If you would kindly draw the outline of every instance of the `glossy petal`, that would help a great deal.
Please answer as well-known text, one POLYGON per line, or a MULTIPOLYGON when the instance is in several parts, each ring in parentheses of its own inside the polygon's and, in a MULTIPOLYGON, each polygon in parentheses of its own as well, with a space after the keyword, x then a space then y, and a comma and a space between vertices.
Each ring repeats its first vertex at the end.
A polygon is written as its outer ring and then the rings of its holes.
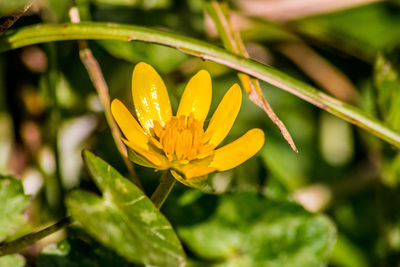
POLYGON ((228 91, 224 96, 222 100, 213 115, 211 119, 208 127, 205 134, 212 133, 209 143, 218 146, 223 140, 227 135, 232 127, 235 120, 240 109, 242 99, 242 95, 240 87, 238 84, 234 84, 228 91))
POLYGON ((148 149, 148 137, 145 133, 143 129, 129 111, 123 103, 117 99, 114 99, 111 104, 111 111, 114 118, 126 138, 127 139, 133 142, 138 146, 144 149, 148 149))
POLYGON ((208 166, 204 166, 191 164, 190 163, 186 165, 185 166, 182 171, 183 171, 184 174, 186 179, 192 179, 194 178, 203 176, 208 175, 208 174, 217 170, 217 168, 208 166))
POLYGON ((154 127, 153 121, 156 120, 160 122, 162 126, 171 118, 172 114, 171 106, 167 90, 162 79, 152 66, 142 62, 136 65, 132 77, 132 94, 137 116, 140 123, 145 130, 150 134, 150 129, 154 127))
POLYGON ((192 77, 186 86, 178 108, 177 115, 178 117, 182 115, 189 116, 192 111, 195 119, 202 121, 206 119, 211 104, 212 94, 212 84, 210 74, 205 70, 200 70, 196 75, 192 77))
POLYGON ((150 150, 144 149, 139 146, 134 142, 130 140, 123 139, 124 143, 133 150, 137 153, 142 156, 152 164, 157 167, 157 169, 163 170, 169 168, 168 160, 162 155, 156 152, 150 150))
POLYGON ((213 159, 209 166, 215 168, 219 171, 223 171, 231 169, 241 164, 256 154, 260 150, 263 145, 265 140, 264 133, 261 129, 254 128, 248 131, 244 135, 232 142, 216 150, 215 149, 215 154, 213 159))

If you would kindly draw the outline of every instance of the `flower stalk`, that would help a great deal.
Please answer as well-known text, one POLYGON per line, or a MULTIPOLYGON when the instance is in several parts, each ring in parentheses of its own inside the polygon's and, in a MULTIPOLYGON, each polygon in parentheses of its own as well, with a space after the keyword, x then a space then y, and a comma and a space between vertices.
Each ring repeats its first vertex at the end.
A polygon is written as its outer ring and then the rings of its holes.
POLYGON ((172 190, 176 182, 176 180, 171 174, 169 171, 165 171, 162 176, 160 180, 160 183, 157 187, 153 194, 152 193, 151 199, 155 206, 159 209, 160 209, 163 204, 172 190))

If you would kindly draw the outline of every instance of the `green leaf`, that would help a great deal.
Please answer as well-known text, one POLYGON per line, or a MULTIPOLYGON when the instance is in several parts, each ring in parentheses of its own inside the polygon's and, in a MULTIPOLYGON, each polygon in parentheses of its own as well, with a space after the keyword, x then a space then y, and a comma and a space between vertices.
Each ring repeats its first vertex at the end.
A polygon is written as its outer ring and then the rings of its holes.
POLYGON ((383 158, 382 161, 382 171, 381 178, 384 183, 389 186, 395 187, 400 181, 400 153, 398 153, 394 156, 392 156, 388 158, 383 158))
POLYGON ((15 11, 15 9, 21 8, 29 1, 27 0, 15 0, 11 1, 0 1, 0 17, 2 17, 8 13, 15 11))
POLYGON ((264 166, 262 166, 262 160, 258 157, 253 157, 244 163, 233 169, 233 178, 229 188, 230 191, 239 192, 260 192, 263 183, 265 182, 264 179, 266 176, 264 166))
POLYGON ((70 238, 60 242, 57 244, 51 244, 47 246, 42 250, 37 262, 37 267, 68 267, 113 266, 123 267, 134 266, 133 264, 126 261, 117 255, 112 251, 96 243, 88 242, 78 239, 70 239, 70 238))
POLYGON ((376 60, 375 65, 374 80, 377 91, 378 105, 384 120, 395 130, 400 131, 400 58, 400 46, 399 48, 379 54, 376 60))
POLYGON ((25 260, 22 256, 15 254, 11 255, 8 255, 0 257, 0 267, 21 267, 25 266, 25 260))
POLYGON ((260 152, 260 154, 272 175, 288 188, 289 190, 293 190, 299 187, 305 183, 307 175, 307 169, 310 163, 306 157, 302 157, 297 155, 290 150, 286 149, 286 144, 283 144, 271 142, 266 144, 264 148, 260 152))
POLYGON ((216 266, 320 266, 326 261, 335 242, 336 232, 335 227, 325 216, 312 214, 306 211, 297 204, 286 201, 271 201, 252 193, 241 193, 221 197, 215 213, 207 220, 192 226, 183 226, 178 228, 178 233, 189 248, 197 255, 206 260, 219 262, 216 266))
POLYGON ((171 225, 164 216, 160 213, 149 199, 132 183, 121 175, 107 163, 90 152, 84 151, 84 159, 90 173, 103 195, 100 197, 92 193, 79 190, 72 192, 67 198, 67 207, 73 218, 80 222, 85 230, 105 245, 111 248, 129 261, 158 266, 182 266, 185 262, 185 256, 180 243, 171 225))
MULTIPOLYGON (((395 130, 400 132, 400 54, 400 46, 391 50, 379 53, 375 62, 374 81, 376 89, 377 101, 377 105, 382 116, 385 122, 395 130)), ((396 156, 391 155, 389 158, 382 158, 382 173, 381 177, 383 182, 387 185, 394 187, 400 182, 400 155, 398 152, 396 156)))
POLYGON ((330 259, 330 263, 335 266, 350 267, 360 267, 369 266, 367 258, 361 249, 354 244, 343 234, 339 233, 337 237, 337 241, 332 252, 330 259))
POLYGON ((144 9, 149 9, 166 8, 170 6, 171 4, 171 0, 155 0, 151 1, 139 0, 93 0, 91 1, 95 4, 103 4, 119 6, 128 7, 138 7, 144 9))
POLYGON ((12 177, 0 177, 0 242, 7 236, 11 234, 15 231, 25 222, 25 218, 23 213, 27 208, 30 201, 30 197, 24 194, 24 193, 21 181, 16 179, 12 177))
POLYGON ((312 16, 295 22, 296 26, 301 32, 339 48, 347 52, 356 57, 359 57, 368 61, 374 58, 377 52, 381 49, 392 46, 394 44, 399 42, 400 27, 398 26, 400 22, 400 16, 391 8, 385 3, 377 3, 368 5, 361 5, 355 8, 350 8, 317 16, 312 16))

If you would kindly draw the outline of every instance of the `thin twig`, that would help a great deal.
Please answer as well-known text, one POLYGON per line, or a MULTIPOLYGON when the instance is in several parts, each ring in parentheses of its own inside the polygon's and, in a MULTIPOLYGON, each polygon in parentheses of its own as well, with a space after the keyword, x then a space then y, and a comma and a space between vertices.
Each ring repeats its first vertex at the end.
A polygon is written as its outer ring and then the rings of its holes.
MULTIPOLYGON (((227 5, 225 7, 225 13, 220 3, 214 0, 212 0, 210 5, 208 5, 208 10, 210 15, 214 22, 225 47, 236 54, 249 58, 249 55, 241 38, 239 31, 236 30, 230 20, 228 12, 229 12, 227 5)), ((275 113, 262 92, 259 80, 251 77, 246 74, 239 73, 238 76, 250 99, 253 102, 265 111, 269 117, 279 129, 285 139, 294 151, 298 152, 295 144, 290 134, 283 123, 275 113)))
POLYGON ((13 241, 0 246, 0 257, 6 255, 10 254, 17 253, 26 247, 33 244, 39 240, 49 235, 54 233, 67 226, 74 221, 69 217, 65 217, 56 223, 48 227, 37 232, 31 233, 17 239, 13 241))
POLYGON ((12 26, 27 10, 31 7, 35 0, 30 0, 25 6, 14 11, 0 18, 0 36, 12 26))
MULTIPOLYGON (((88 72, 90 78, 99 96, 101 102, 103 106, 106 119, 109 126, 115 143, 118 149, 134 183, 141 189, 143 189, 141 183, 136 174, 132 164, 129 160, 127 150, 122 141, 122 136, 120 131, 115 121, 112 116, 110 107, 111 103, 109 94, 109 90, 107 84, 105 80, 98 62, 93 55, 90 49, 86 40, 78 41, 80 57, 88 72)), ((80 21, 79 11, 78 11, 77 7, 72 7, 69 13, 72 23, 79 23, 80 21)))
POLYGON ((152 193, 151 199, 155 206, 159 209, 160 209, 163 204, 174 186, 176 182, 176 180, 169 171, 166 171, 162 176, 160 180, 160 184, 157 187, 153 194, 152 193))

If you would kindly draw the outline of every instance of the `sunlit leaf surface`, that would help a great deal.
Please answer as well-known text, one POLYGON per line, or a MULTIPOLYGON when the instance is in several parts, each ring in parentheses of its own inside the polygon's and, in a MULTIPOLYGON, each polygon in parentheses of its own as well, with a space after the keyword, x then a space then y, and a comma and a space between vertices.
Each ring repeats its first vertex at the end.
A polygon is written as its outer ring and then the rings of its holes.
POLYGON ((20 267, 27 266, 24 264, 26 264, 25 260, 22 256, 13 254, 15 255, 8 255, 0 257, 0 267, 20 267))
POLYGON ((11 177, 0 177, 0 241, 18 229, 25 221, 25 217, 22 213, 27 209, 30 200, 29 196, 25 195, 23 189, 21 181, 11 177))

